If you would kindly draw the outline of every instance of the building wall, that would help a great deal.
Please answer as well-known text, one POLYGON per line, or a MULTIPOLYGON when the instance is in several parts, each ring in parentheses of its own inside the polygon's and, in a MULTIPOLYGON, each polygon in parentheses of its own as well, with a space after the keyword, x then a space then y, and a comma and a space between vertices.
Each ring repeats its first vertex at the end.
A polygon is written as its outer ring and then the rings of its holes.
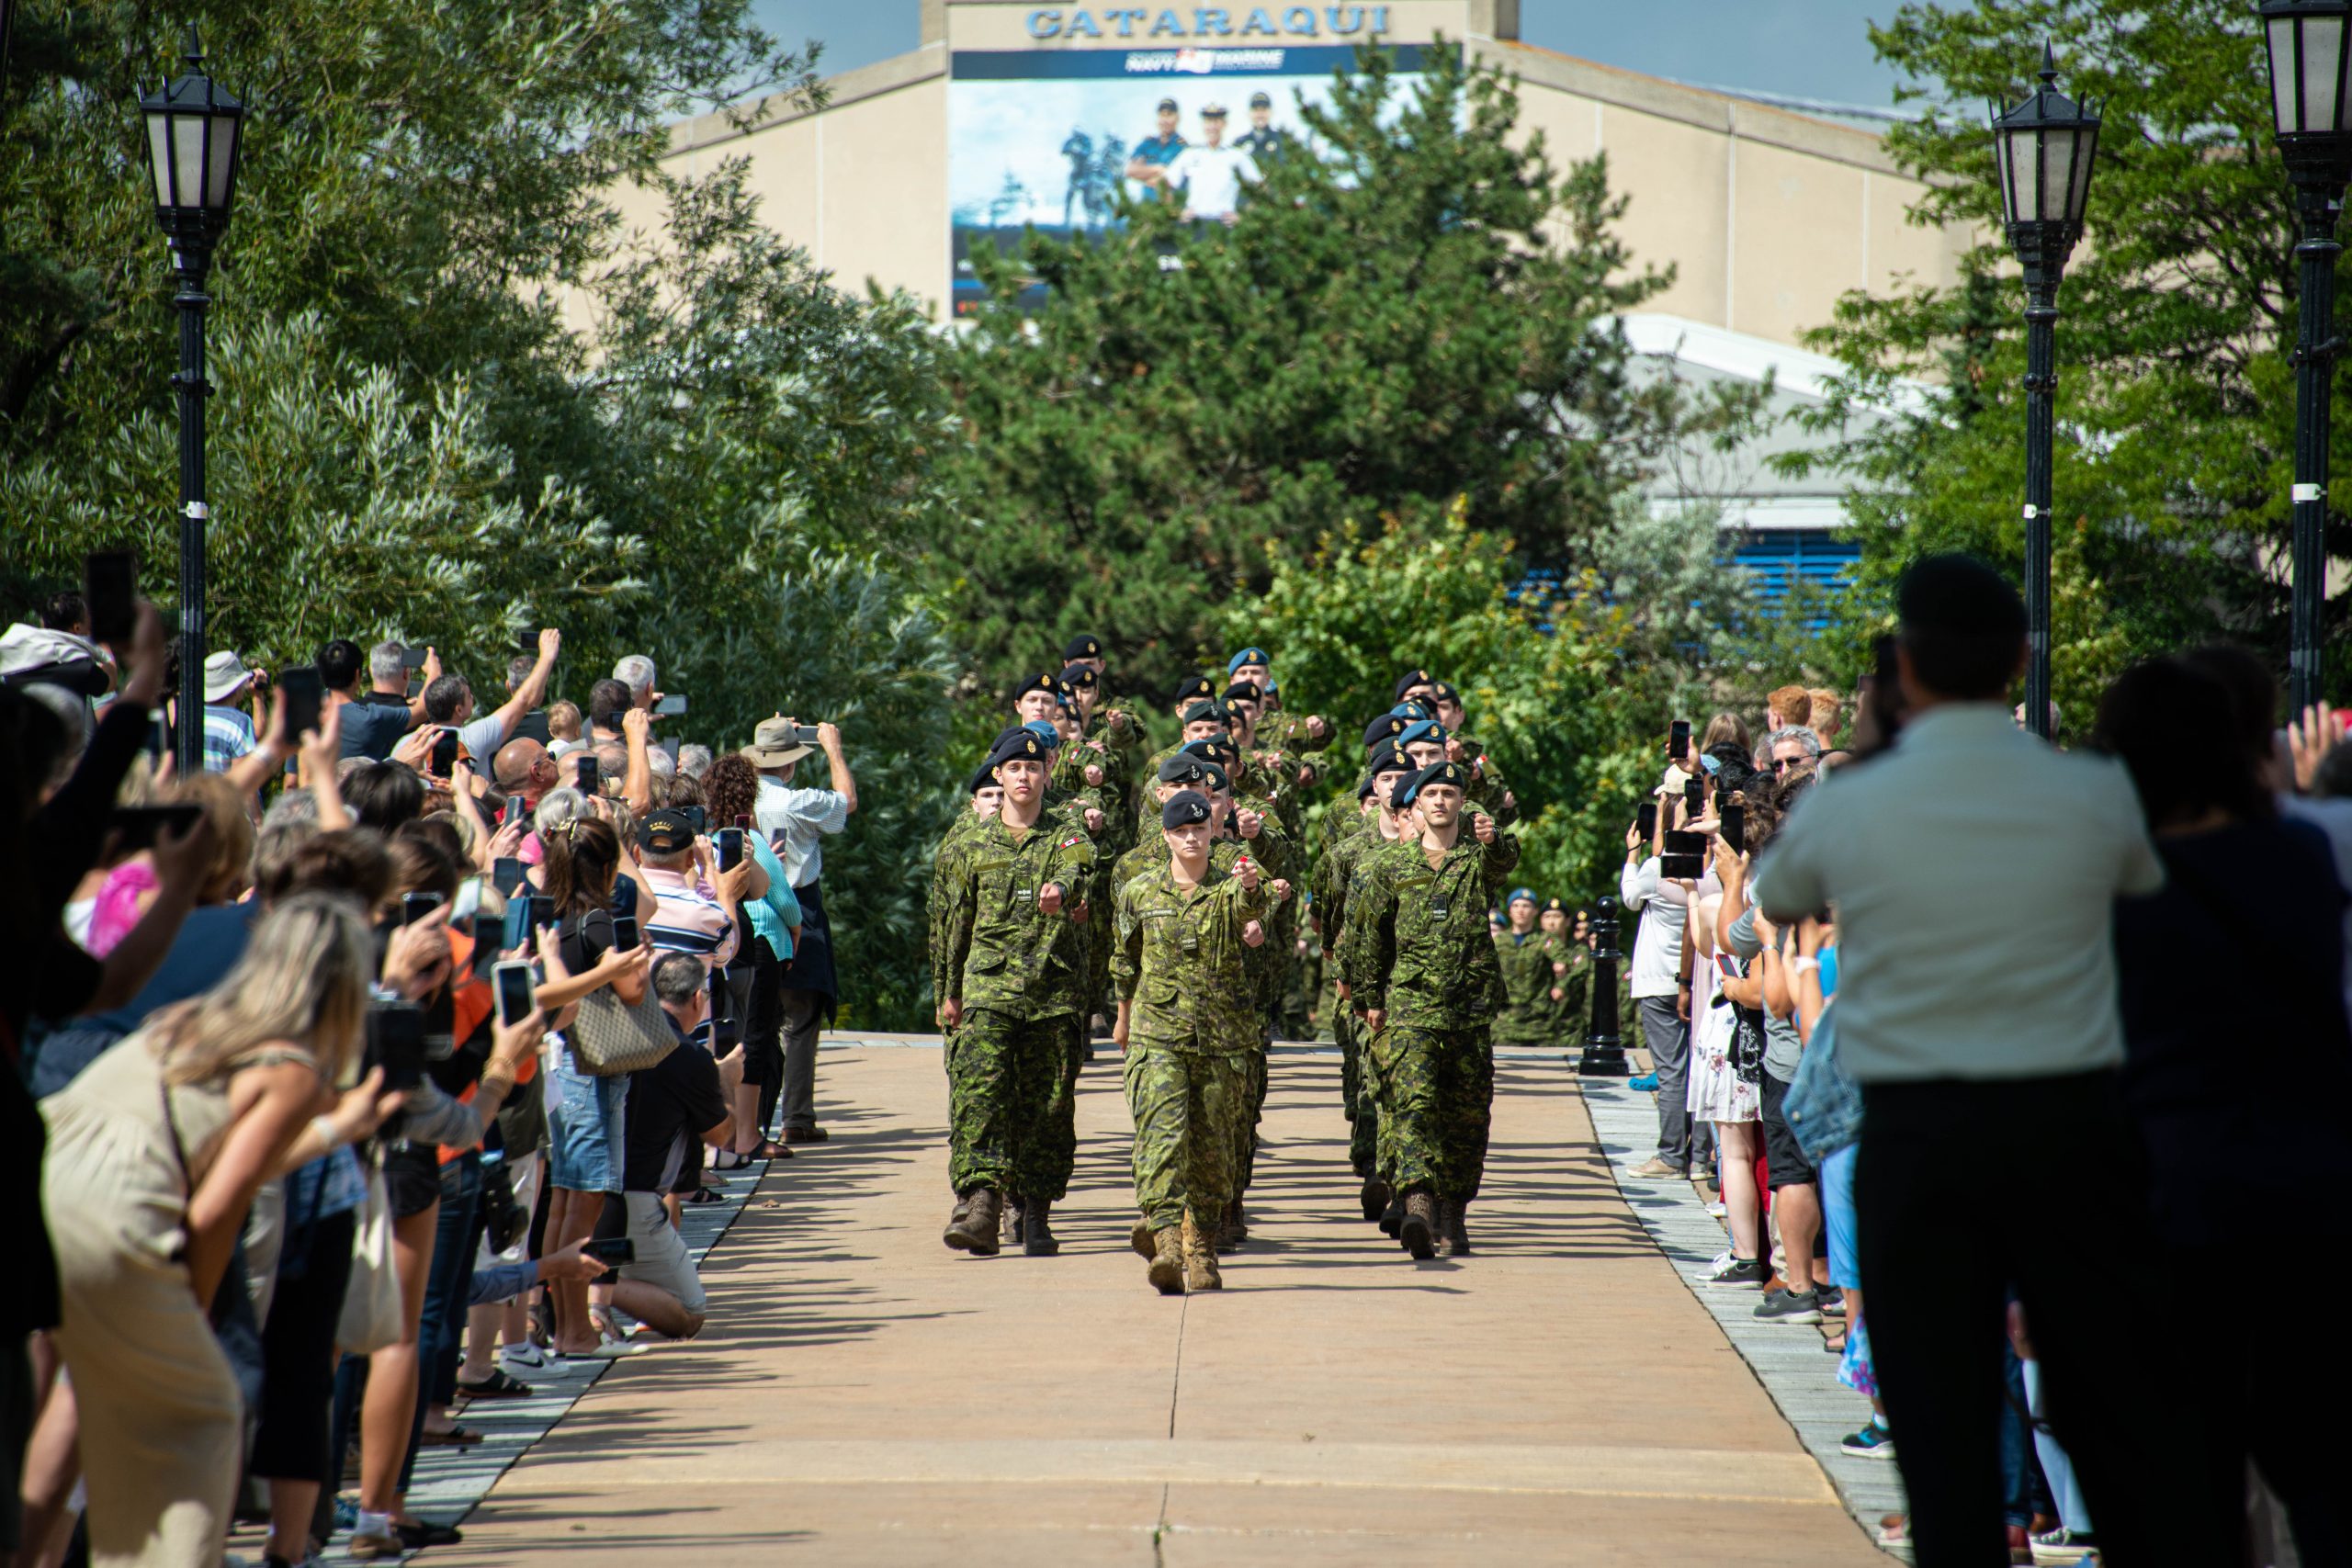
MULTIPOLYGON (((1842 291, 1950 280, 1965 236, 1916 228, 1903 220, 1922 187, 1895 172, 1872 133, 1571 59, 1516 43, 1517 0, 1393 0, 1384 8, 1392 42, 1425 41, 1441 32, 1520 77, 1524 125, 1543 133, 1556 163, 1606 153, 1611 186, 1631 199, 1620 230, 1638 264, 1674 267, 1673 286, 1645 308, 1788 344, 1828 321, 1842 291)), ((681 174, 706 175, 723 159, 746 158, 767 220, 851 288, 904 286, 944 314, 948 280, 947 68, 955 50, 1153 46, 1147 32, 1127 39, 1037 41, 1038 14, 1104 7, 1042 7, 1023 0, 923 0, 924 44, 915 51, 832 78, 829 107, 812 115, 764 105, 749 134, 717 114, 673 126, 669 166, 681 174)), ((661 215, 640 191, 615 194, 630 225, 657 235, 661 215)), ((1202 20, 1201 7, 1148 7, 1128 26, 1147 28, 1163 15, 1186 29, 1202 20)), ((1230 27, 1255 8, 1226 6, 1230 27)), ((1341 41, 1321 28, 1318 6, 1317 44, 1341 41)), ((1276 22, 1298 7, 1267 7, 1276 22)))

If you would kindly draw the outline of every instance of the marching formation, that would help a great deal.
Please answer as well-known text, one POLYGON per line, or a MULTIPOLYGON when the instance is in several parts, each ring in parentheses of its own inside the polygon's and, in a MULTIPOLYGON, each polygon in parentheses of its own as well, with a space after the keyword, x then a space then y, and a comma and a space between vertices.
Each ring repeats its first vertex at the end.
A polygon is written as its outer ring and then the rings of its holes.
POLYGON ((1268 653, 1248 647, 1229 660, 1225 684, 1195 676, 1172 695, 1175 739, 1155 750, 1145 715, 1106 705, 1101 642, 1080 636, 1064 649, 1064 667, 1018 688, 1012 718, 967 782, 972 807, 942 840, 931 887, 933 977, 950 1089, 950 1248, 987 1257, 1010 1245, 1035 1258, 1057 1253, 1051 1210, 1066 1194, 1076 1157, 1075 1096, 1099 1014, 1123 1054, 1125 1095, 1134 1122, 1135 1245, 1152 1287, 1167 1294, 1222 1288, 1218 1256, 1241 1247, 1276 1025, 1303 1012, 1318 953, 1342 1060, 1342 1102, 1363 1213, 1416 1259, 1470 1253, 1467 1211, 1479 1190, 1491 1112, 1494 1043, 1559 1044, 1584 994, 1582 918, 1522 888, 1510 894, 1506 926, 1493 916, 1519 858, 1515 798, 1464 727, 1460 694, 1418 669, 1396 682, 1394 706, 1365 727, 1354 795, 1309 811, 1310 791, 1340 764, 1331 722, 1283 711, 1268 653))

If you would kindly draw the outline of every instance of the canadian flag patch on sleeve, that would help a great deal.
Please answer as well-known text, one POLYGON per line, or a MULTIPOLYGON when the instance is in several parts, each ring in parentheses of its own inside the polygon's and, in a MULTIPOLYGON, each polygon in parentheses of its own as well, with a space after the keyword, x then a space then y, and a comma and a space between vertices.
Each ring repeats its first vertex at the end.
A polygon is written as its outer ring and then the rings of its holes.
POLYGON ((1086 842, 1084 834, 1073 833, 1058 844, 1058 848, 1069 848, 1086 842))

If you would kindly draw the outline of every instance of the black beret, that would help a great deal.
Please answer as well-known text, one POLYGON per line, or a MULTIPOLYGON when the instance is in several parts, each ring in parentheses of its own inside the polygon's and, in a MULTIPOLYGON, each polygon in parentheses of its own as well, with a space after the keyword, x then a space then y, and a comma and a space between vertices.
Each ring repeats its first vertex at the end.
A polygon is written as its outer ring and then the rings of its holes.
POLYGON ((1064 687, 1072 691, 1093 688, 1098 682, 1098 674, 1091 665, 1073 665, 1063 669, 1058 679, 1064 687))
POLYGON ((1206 762, 1195 754, 1181 751, 1161 761, 1157 771, 1158 782, 1164 784, 1183 784, 1197 783, 1205 777, 1206 762))
POLYGON ((1397 789, 1396 804, 1400 807, 1409 804, 1425 789, 1432 785, 1447 785, 1466 790, 1469 773, 1459 764, 1447 760, 1432 763, 1397 789))
POLYGON ((1230 780, 1225 769, 1216 763, 1203 762, 1204 777, 1203 783, 1205 789, 1213 793, 1230 793, 1230 780))
POLYGON ((1431 678, 1426 671, 1419 668, 1408 671, 1399 677, 1395 685, 1392 701, 1402 701, 1408 691, 1415 686, 1433 683, 1431 678))
POLYGON ((1173 703, 1184 703, 1216 696, 1217 691, 1212 681, 1204 675, 1195 675, 1180 683, 1171 699, 1173 703))
POLYGON ((1222 700, 1228 703, 1236 701, 1261 702, 1263 693, 1255 682, 1242 681, 1230 685, 1224 694, 1222 700))
POLYGON ((1081 634, 1069 640, 1062 653, 1066 664, 1080 660, 1102 657, 1099 639, 1091 634, 1081 634))
POLYGON ((1221 724, 1228 722, 1228 715, 1226 709, 1217 703, 1209 701, 1195 701, 1184 709, 1181 718, 1182 724, 1189 725, 1198 722, 1214 722, 1221 724))
POLYGON ((1060 683, 1056 676, 1051 674, 1040 674, 1026 681, 1012 692, 1012 700, 1017 703, 1019 699, 1033 692, 1041 692, 1050 694, 1058 695, 1060 692, 1060 683))
POLYGON ((1163 829, 1173 829, 1208 822, 1213 815, 1212 806, 1207 797, 1197 791, 1187 789, 1175 794, 1161 807, 1160 817, 1163 829))
POLYGON ((1556 912, 1566 913, 1566 908, 1561 898, 1555 897, 1545 900, 1542 908, 1544 913, 1556 912))
POLYGON ((1228 740, 1212 737, 1186 743, 1182 750, 1182 754, 1189 754, 1210 763, 1223 767, 1229 767, 1238 758, 1236 750, 1228 740))
POLYGON ((984 760, 968 783, 967 794, 977 794, 985 788, 999 787, 999 783, 993 775, 993 760, 984 760))
POLYGON ((1216 705, 1229 721, 1238 722, 1245 720, 1246 716, 1238 700, 1227 695, 1216 705))
POLYGON ((1461 700, 1458 690, 1449 682, 1432 682, 1431 701, 1451 703, 1460 705, 1461 700))
POLYGON ((1360 802, 1370 798, 1375 792, 1377 774, 1369 771, 1363 776, 1356 792, 1356 796, 1360 802))
POLYGON ((1368 724, 1363 733, 1363 744, 1368 751, 1401 734, 1408 726, 1408 720, 1392 714, 1384 714, 1368 724))
POLYGON ((1374 776, 1392 772, 1418 772, 1419 764, 1394 742, 1387 742, 1374 750, 1368 763, 1368 772, 1374 776))

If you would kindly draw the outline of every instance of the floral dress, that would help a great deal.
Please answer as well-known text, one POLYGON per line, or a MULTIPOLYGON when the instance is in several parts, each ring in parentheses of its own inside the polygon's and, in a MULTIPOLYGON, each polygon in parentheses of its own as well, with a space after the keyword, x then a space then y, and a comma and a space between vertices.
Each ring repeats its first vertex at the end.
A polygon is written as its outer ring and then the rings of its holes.
POLYGON ((1695 986, 1687 1107, 1696 1119, 1715 1122, 1747 1122, 1760 1120, 1760 1077, 1753 1067, 1744 1073, 1736 1057, 1742 1027, 1737 1010, 1721 996, 1722 981, 1743 976, 1743 965, 1731 954, 1717 948, 1711 957, 1711 974, 1703 987, 1695 986))

